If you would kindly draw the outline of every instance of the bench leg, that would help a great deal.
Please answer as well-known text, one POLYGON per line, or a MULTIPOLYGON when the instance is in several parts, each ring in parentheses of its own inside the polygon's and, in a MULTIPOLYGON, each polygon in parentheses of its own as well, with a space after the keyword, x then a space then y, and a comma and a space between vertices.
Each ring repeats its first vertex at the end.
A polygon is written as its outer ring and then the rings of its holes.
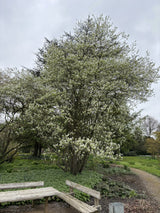
POLYGON ((46 197, 45 200, 45 206, 44 213, 48 213, 48 197, 46 197))
POLYGON ((95 198, 94 199, 94 205, 97 206, 99 205, 99 199, 95 198))

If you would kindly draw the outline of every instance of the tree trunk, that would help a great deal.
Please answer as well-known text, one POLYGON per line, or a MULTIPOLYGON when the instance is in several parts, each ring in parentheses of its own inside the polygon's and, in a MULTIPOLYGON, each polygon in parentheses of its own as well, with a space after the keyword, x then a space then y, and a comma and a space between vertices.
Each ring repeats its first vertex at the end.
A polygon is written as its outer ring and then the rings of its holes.
POLYGON ((40 158, 41 157, 41 153, 42 147, 40 143, 36 142, 35 142, 34 146, 34 150, 33 155, 35 157, 39 157, 40 158))
POLYGON ((87 153, 82 159, 77 159, 79 158, 75 155, 73 155, 70 159, 70 168, 67 169, 69 170, 71 174, 76 175, 80 173, 81 173, 84 168, 84 167, 86 164, 88 157, 87 153))

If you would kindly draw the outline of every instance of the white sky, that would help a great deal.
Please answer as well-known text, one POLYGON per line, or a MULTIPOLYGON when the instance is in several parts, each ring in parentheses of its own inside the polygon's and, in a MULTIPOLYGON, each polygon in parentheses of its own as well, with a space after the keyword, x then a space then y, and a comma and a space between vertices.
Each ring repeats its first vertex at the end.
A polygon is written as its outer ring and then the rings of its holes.
MULTIPOLYGON (((23 66, 32 68, 34 66, 35 54, 42 45, 43 47, 44 37, 51 39, 56 38, 62 35, 64 31, 71 31, 79 19, 80 20, 86 19, 88 15, 101 15, 110 16, 113 23, 120 31, 124 31, 125 33, 130 35, 130 41, 136 41, 138 49, 140 49, 140 53, 143 55, 147 49, 150 53, 151 59, 156 63, 156 67, 160 65, 160 0, 0 0, 0 68, 15 67, 19 68, 23 66)), ((160 80, 159 83, 153 85, 155 95, 149 99, 146 103, 137 106, 137 110, 143 108, 143 112, 142 115, 149 115, 160 121, 160 80)))

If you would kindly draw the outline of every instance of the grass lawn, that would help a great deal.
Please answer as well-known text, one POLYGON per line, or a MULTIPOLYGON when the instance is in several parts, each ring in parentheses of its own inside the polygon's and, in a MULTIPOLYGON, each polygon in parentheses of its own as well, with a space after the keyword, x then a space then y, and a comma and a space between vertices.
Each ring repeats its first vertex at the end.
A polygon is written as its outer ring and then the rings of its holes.
POLYGON ((122 165, 126 165, 126 166, 139 169, 147 172, 160 177, 160 159, 153 159, 152 157, 148 156, 126 156, 128 157, 123 157, 123 160, 119 161, 118 163, 122 165))

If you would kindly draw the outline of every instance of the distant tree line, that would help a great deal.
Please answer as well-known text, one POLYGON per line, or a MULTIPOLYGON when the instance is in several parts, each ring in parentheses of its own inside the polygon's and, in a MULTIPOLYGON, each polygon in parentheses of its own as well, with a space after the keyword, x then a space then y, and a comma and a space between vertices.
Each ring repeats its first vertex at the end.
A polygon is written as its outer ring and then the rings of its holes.
POLYGON ((121 150, 124 155, 146 155, 151 154, 155 159, 155 157, 160 155, 160 136, 159 138, 160 132, 160 124, 157 120, 152 117, 148 115, 139 120, 138 124, 139 125, 134 128, 134 131, 131 132, 127 135, 126 133, 127 141, 126 143, 121 146, 122 150, 121 150))

